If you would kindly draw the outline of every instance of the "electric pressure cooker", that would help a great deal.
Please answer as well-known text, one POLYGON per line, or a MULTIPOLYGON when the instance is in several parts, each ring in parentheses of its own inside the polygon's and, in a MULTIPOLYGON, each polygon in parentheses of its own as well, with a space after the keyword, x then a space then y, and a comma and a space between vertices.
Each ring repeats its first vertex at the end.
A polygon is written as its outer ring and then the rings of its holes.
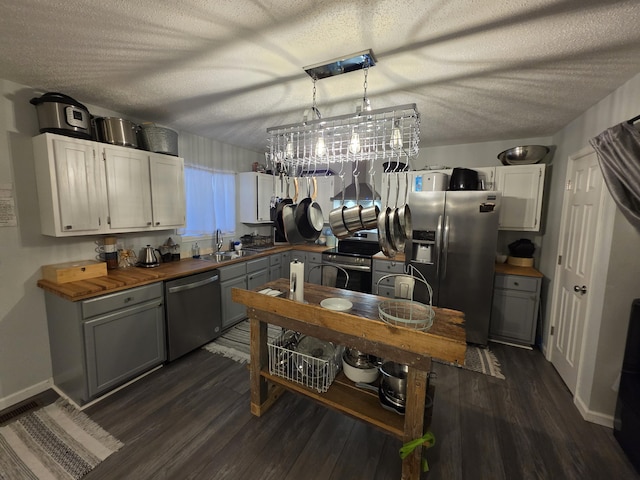
POLYGON ((92 139, 91 126, 89 110, 84 105, 72 98, 61 93, 53 92, 48 92, 39 97, 32 98, 29 102, 36 107, 40 133, 49 132, 84 139, 92 139))

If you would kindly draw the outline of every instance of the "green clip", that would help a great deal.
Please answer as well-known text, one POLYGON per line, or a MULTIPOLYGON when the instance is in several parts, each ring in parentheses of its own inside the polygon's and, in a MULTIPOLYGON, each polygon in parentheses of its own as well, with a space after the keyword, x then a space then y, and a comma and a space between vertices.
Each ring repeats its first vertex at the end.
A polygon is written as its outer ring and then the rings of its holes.
MULTIPOLYGON (((435 436, 431 431, 427 431, 422 437, 418 438, 406 443, 400 448, 399 452, 401 459, 405 458, 413 452, 415 448, 423 444, 427 449, 432 447, 435 443, 435 436)), ((429 471, 429 469, 427 461, 423 456, 421 464, 423 472, 429 471)))

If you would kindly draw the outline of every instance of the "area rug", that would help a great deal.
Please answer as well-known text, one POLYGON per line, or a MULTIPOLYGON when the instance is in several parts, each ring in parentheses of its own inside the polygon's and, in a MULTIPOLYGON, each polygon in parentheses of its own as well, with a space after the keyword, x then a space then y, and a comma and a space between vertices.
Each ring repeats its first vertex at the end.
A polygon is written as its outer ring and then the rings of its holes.
MULTIPOLYGON (((249 363, 250 357, 250 324, 249 320, 245 320, 225 331, 225 333, 212 342, 201 347, 212 353, 219 354, 243 364, 249 363)), ((268 324, 267 335, 270 340, 274 339, 282 332, 282 328, 268 324)))
MULTIPOLYGON (((250 356, 250 325, 248 319, 227 330, 221 337, 202 347, 213 353, 220 354, 233 360, 242 363, 248 363, 250 356)), ((463 366, 433 359, 439 363, 455 366, 492 376, 501 379, 506 379, 501 371, 499 362, 489 348, 481 348, 469 345, 466 350, 465 365, 463 366)), ((268 336, 271 340, 283 331, 280 327, 268 325, 268 336)))
POLYGON ((464 365, 455 364, 436 359, 434 359, 434 362, 453 366, 480 373, 504 380, 505 376, 502 374, 500 364, 493 353, 488 347, 482 348, 476 346, 468 345, 466 352, 464 365))
POLYGON ((80 479, 93 469, 102 461, 124 445, 85 415, 63 399, 58 399, 56 402, 23 415, 0 428, 0 479, 13 480, 80 479))

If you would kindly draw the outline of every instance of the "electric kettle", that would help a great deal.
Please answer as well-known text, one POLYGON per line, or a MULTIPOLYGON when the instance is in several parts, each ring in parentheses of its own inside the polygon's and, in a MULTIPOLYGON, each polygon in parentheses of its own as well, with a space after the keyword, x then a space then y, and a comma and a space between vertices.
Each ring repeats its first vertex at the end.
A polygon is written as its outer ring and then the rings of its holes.
POLYGON ((157 257, 155 253, 155 249, 148 244, 145 248, 143 248, 139 257, 141 260, 137 266, 144 267, 155 267, 159 266, 159 262, 157 257))

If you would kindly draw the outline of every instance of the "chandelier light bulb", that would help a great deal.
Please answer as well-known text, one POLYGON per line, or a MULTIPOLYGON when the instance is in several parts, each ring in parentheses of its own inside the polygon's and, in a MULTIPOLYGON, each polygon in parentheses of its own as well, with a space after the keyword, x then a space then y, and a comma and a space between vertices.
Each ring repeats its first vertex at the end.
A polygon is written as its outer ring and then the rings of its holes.
POLYGON ((402 147, 402 136, 398 124, 396 123, 392 131, 391 139, 390 140, 389 144, 392 149, 398 149, 402 147))
POLYGON ((322 135, 318 137, 316 145, 316 155, 319 156, 325 156, 327 152, 327 151, 324 138, 322 135))
POLYGON ((361 148, 360 142, 360 138, 358 132, 356 132, 354 127, 351 138, 349 146, 349 150, 352 154, 356 154, 360 152, 361 148))
POLYGON ((286 145, 285 156, 288 160, 289 159, 293 158, 294 149, 293 142, 293 135, 292 135, 290 140, 288 141, 286 145))

